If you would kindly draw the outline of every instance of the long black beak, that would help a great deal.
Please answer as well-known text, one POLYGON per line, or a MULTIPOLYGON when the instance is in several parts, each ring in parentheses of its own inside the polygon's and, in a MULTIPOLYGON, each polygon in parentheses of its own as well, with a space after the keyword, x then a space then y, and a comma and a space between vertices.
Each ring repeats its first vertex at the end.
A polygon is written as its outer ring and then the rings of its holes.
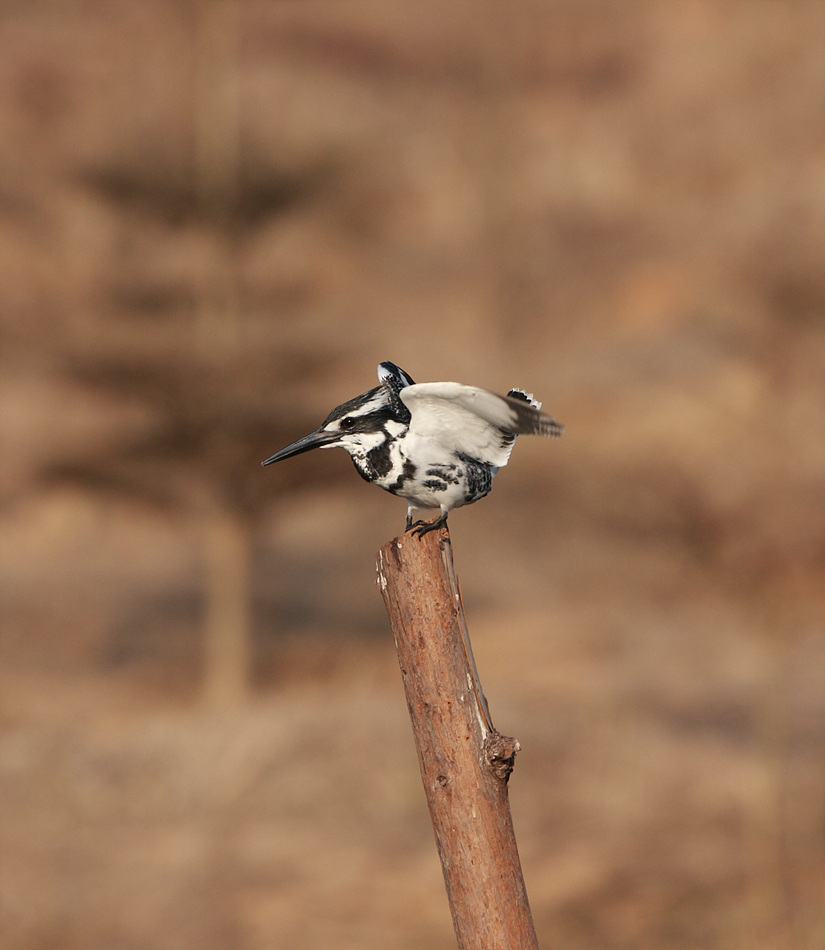
POLYGON ((274 454, 261 463, 265 466, 314 449, 330 445, 338 440, 339 435, 333 432, 328 432, 323 429, 319 429, 297 440, 274 454))

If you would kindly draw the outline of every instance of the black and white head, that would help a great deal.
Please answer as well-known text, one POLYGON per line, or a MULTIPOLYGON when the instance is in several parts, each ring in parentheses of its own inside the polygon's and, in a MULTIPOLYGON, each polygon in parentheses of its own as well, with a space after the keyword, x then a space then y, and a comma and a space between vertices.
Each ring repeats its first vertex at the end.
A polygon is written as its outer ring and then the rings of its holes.
POLYGON ((400 368, 389 362, 385 362, 379 365, 378 373, 380 385, 334 408, 318 429, 299 439, 269 457, 261 464, 268 465, 317 448, 344 448, 354 458, 361 457, 382 444, 389 438, 396 437, 408 427, 411 413, 398 396, 401 389, 414 384, 412 379, 400 368))

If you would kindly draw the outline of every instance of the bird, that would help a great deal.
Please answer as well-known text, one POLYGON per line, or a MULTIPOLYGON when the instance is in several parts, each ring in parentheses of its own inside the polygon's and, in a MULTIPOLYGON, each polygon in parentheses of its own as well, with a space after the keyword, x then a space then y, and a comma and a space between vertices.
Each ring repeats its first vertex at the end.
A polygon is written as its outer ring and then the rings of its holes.
POLYGON ((481 388, 453 382, 415 383, 408 373, 387 360, 377 367, 379 385, 333 408, 320 427, 283 448, 262 462, 265 467, 316 448, 345 448, 362 478, 407 501, 406 530, 420 537, 446 524, 450 510, 473 503, 489 494, 495 474, 508 462, 517 434, 559 437, 565 427, 541 411, 541 404, 529 393, 516 387, 503 396, 481 388), (440 509, 440 513, 433 521, 413 520, 418 509, 440 509))

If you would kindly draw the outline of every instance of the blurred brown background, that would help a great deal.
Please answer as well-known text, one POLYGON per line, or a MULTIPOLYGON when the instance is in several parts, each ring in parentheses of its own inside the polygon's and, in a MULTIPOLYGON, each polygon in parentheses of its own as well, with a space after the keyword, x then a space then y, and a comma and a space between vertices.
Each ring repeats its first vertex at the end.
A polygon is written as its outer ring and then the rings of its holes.
POLYGON ((374 580, 374 552, 403 527, 404 503, 362 483, 343 452, 313 453, 264 471, 259 460, 318 424, 333 406, 375 385, 375 364, 390 358, 420 381, 453 379, 494 389, 526 386, 569 428, 560 443, 522 439, 491 497, 449 519, 481 676, 498 726, 523 743, 510 794, 539 939, 546 948, 821 950, 825 943, 825 428, 825 10, 820 0, 542 3, 84 2, 5 2, 0 27, 0 940, 7 950, 450 948, 454 943, 389 630, 374 580))

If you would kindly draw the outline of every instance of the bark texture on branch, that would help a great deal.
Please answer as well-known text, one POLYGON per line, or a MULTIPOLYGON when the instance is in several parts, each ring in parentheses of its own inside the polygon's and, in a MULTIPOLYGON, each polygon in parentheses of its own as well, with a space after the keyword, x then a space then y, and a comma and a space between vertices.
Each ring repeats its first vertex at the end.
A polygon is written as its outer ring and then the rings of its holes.
POLYGON ((392 625, 426 795, 442 865, 458 945, 461 950, 535 950, 538 946, 524 884, 508 802, 507 783, 519 742, 494 730, 473 661, 453 565, 448 531, 442 528, 419 539, 408 534, 390 541, 378 552, 378 580, 392 625))

